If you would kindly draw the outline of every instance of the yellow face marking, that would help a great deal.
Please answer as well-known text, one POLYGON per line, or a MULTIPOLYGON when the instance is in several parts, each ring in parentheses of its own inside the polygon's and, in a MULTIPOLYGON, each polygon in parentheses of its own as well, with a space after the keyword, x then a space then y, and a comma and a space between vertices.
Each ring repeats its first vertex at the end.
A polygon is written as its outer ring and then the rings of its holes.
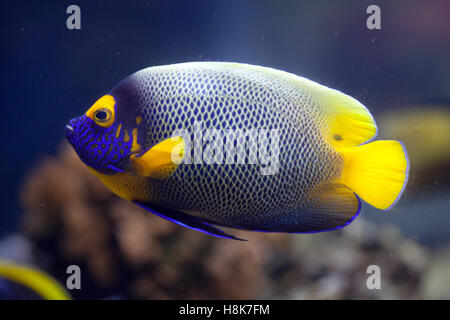
POLYGON ((120 197, 126 200, 131 201, 137 200, 140 201, 145 201, 149 199, 150 195, 150 191, 146 183, 145 178, 140 177, 127 172, 122 172, 110 175, 105 174, 101 173, 90 167, 88 167, 92 173, 100 179, 104 185, 108 187, 111 191, 120 197))
POLYGON ((115 137, 118 138, 119 138, 121 130, 122 125, 121 122, 118 126, 115 137))
POLYGON ((110 95, 105 95, 98 100, 93 104, 91 108, 88 109, 85 115, 91 119, 96 122, 96 124, 102 127, 109 127, 114 123, 115 119, 115 109, 114 111, 115 102, 114 97, 110 95), (106 120, 108 121, 99 121, 95 116, 96 112, 102 109, 103 109, 110 115, 106 120))
POLYGON ((140 151, 141 147, 138 143, 137 140, 138 131, 137 128, 134 128, 132 131, 133 138, 131 152, 135 152, 140 151))
POLYGON ((142 122, 142 117, 140 116, 139 115, 136 119, 137 126, 138 125, 142 122))

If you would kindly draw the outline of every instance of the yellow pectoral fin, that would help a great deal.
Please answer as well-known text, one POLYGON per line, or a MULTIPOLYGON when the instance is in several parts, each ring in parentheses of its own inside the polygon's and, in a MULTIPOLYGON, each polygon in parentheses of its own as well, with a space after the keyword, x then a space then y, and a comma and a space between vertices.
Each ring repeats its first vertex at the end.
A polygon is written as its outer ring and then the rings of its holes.
POLYGON ((180 135, 175 137, 169 138, 159 143, 141 155, 132 157, 131 161, 134 172, 139 175, 145 177, 150 177, 160 179, 166 178, 174 172, 183 159, 185 146, 183 138, 180 135))

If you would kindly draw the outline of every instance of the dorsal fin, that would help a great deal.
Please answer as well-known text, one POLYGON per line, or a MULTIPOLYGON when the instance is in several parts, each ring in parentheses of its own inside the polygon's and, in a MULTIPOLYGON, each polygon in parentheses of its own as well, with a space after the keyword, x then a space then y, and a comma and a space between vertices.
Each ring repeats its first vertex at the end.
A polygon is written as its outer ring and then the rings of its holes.
POLYGON ((338 147, 354 147, 372 140, 377 134, 377 126, 371 114, 365 106, 355 99, 339 91, 325 87, 320 90, 321 94, 317 96, 320 106, 322 107, 327 118, 328 127, 325 133, 327 141, 331 144, 338 147))
POLYGON ((339 147, 354 147, 374 139, 377 134, 377 127, 374 118, 366 107, 356 99, 337 90, 329 88, 308 79, 292 75, 288 75, 289 82, 308 92, 325 115, 327 124, 324 128, 324 134, 328 142, 333 145, 339 147))
POLYGON ((269 78, 277 78, 282 79, 291 85, 298 88, 301 91, 309 94, 322 113, 326 118, 326 125, 323 126, 323 130, 326 140, 331 144, 338 147, 353 147, 372 140, 377 135, 377 128, 374 119, 366 107, 357 100, 337 90, 329 88, 306 78, 295 75, 295 74, 267 67, 239 63, 221 62, 192 62, 176 65, 180 67, 193 68, 197 67, 202 68, 216 68, 220 70, 243 70, 264 75, 269 78))
POLYGON ((327 119, 327 124, 324 128, 324 133, 327 141, 334 146, 343 147, 353 147, 372 140, 377 135, 377 127, 373 117, 367 108, 356 99, 337 90, 329 88, 306 78, 298 76, 294 74, 271 68, 244 64, 230 63, 215 63, 215 65, 225 68, 243 69, 264 74, 270 77, 277 77, 282 79, 302 91, 308 93, 327 119))
POLYGON ((377 134, 377 127, 373 118, 369 111, 362 103, 346 94, 334 89, 332 89, 318 83, 291 73, 271 68, 235 63, 216 63, 223 68, 246 69, 253 72, 259 72, 270 77, 277 77, 282 79, 303 92, 308 93, 326 118, 327 125, 324 128, 324 134, 328 142, 333 145, 339 147, 355 147, 365 142, 372 140, 377 134))

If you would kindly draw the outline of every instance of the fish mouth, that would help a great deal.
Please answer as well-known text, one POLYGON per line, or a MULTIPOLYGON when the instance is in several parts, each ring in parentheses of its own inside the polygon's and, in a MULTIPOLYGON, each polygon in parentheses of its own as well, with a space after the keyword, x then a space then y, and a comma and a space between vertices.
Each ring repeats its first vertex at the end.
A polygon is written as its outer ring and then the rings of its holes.
POLYGON ((73 145, 76 139, 76 137, 74 129, 71 125, 67 124, 65 127, 65 135, 67 140, 73 145))

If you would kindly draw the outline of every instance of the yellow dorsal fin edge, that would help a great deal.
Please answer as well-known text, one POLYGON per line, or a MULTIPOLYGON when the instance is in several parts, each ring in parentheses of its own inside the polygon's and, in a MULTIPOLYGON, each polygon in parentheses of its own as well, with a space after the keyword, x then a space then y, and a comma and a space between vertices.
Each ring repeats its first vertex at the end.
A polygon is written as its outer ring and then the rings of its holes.
POLYGON ((329 88, 306 78, 290 73, 270 68, 245 64, 227 63, 216 63, 215 65, 225 68, 235 68, 246 69, 253 72, 258 72, 266 75, 270 77, 278 77, 283 79, 301 91, 309 94, 321 110, 325 116, 327 125, 324 128, 324 133, 327 141, 333 145, 339 147, 349 147, 356 146, 374 139, 377 134, 377 127, 373 117, 367 108, 356 99, 337 90, 329 88))
POLYGON ((356 146, 374 139, 377 134, 377 127, 373 117, 367 108, 356 99, 337 90, 329 88, 306 78, 287 72, 266 67, 238 63, 220 62, 192 62, 182 64, 172 65, 178 68, 216 68, 220 70, 245 70, 254 73, 258 73, 269 77, 273 77, 282 79, 294 87, 298 88, 299 92, 304 92, 311 96, 320 111, 321 115, 326 117, 323 127, 323 133, 327 141, 334 146, 339 147, 351 147, 356 146))
POLYGON ((324 131, 325 139, 331 144, 336 147, 352 147, 360 145, 369 141, 375 138, 378 130, 374 118, 366 107, 357 100, 339 91, 325 87, 317 84, 312 91, 313 98, 317 100, 319 105, 322 109, 327 119, 327 126, 324 131))
POLYGON ((376 137, 378 130, 374 118, 366 107, 360 102, 354 98, 337 90, 329 88, 313 81, 293 74, 268 68, 256 67, 252 69, 259 70, 267 74, 281 77, 301 91, 306 92, 310 95, 321 111, 326 118, 326 124, 323 128, 324 135, 327 141, 334 146, 339 147, 353 147, 369 141, 376 137))

